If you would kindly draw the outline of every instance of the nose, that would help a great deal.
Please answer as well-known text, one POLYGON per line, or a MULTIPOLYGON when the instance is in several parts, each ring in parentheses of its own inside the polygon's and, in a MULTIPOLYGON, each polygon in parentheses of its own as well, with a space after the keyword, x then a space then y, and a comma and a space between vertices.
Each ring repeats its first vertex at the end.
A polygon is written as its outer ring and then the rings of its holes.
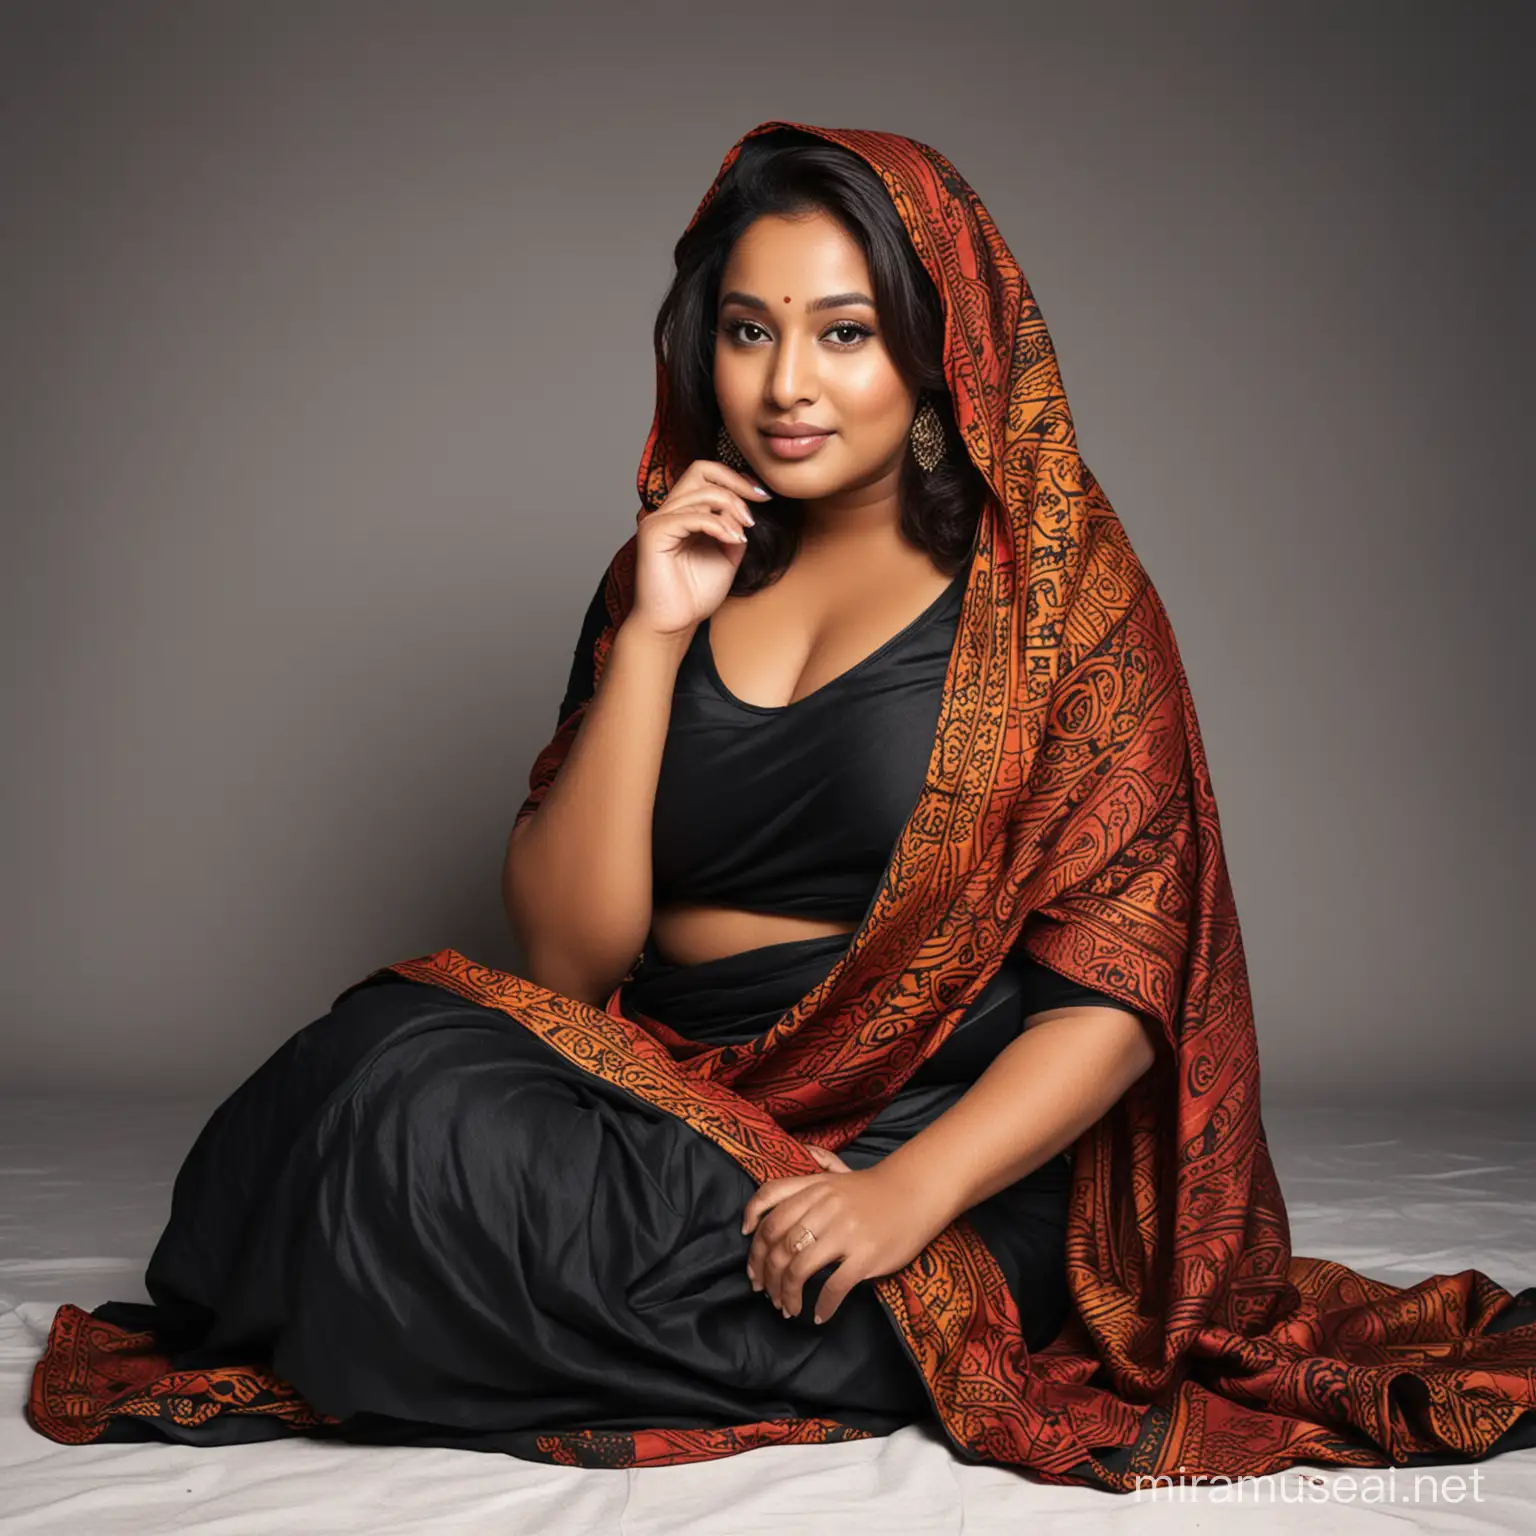
POLYGON ((791 328, 786 331, 775 350, 768 386, 771 401, 777 410, 790 410, 802 403, 813 402, 819 397, 819 382, 814 342, 798 334, 791 328))

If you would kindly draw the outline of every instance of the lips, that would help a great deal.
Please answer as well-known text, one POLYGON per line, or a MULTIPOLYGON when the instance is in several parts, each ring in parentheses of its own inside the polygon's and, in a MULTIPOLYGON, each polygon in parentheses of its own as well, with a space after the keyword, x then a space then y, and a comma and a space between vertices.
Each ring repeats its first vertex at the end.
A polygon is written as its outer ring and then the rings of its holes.
POLYGON ((833 434, 830 429, 821 430, 800 426, 791 430, 781 427, 772 431, 764 429, 762 436, 764 449, 776 459, 795 461, 805 460, 820 452, 833 434))
POLYGON ((823 428, 808 424, 778 424, 761 429, 764 435, 772 437, 785 438, 818 437, 830 435, 831 429, 823 428))

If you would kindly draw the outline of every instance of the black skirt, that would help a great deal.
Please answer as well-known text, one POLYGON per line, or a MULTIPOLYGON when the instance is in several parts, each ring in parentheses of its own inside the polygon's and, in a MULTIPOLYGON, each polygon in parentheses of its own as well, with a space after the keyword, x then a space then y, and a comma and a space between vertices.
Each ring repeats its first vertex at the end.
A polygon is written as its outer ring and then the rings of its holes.
MULTIPOLYGON (((513 1017, 436 986, 383 974, 349 987, 323 1016, 290 1038, 214 1112, 179 1171, 170 1218, 145 1275, 152 1307, 109 1302, 96 1317, 154 1332, 177 1370, 260 1362, 336 1423, 322 1432, 345 1439, 495 1449, 539 1459, 539 1431, 714 1427, 818 1416, 876 1435, 932 1415, 924 1381, 872 1286, 857 1284, 825 1325, 812 1323, 813 1302, 833 1264, 807 1282, 801 1315, 788 1320, 748 1281, 742 1212, 757 1182, 717 1145, 685 1123, 568 1061, 513 1017)), ((771 1024, 831 968, 848 936, 765 946, 698 966, 667 966, 648 954, 621 993, 621 1003, 696 1039, 744 1039, 771 1024)), ((1006 1273, 1032 1350, 1056 1335, 1068 1312, 1063 1248, 1070 1163, 1064 1154, 966 1212, 1006 1273)), ((840 1155, 854 1168, 875 1162, 951 1107, 995 1046, 972 1047, 1004 1018, 1002 980, 975 1002, 951 1040, 840 1155)), ((189 1442, 267 1438, 290 1428, 258 1414, 219 1415, 198 1426, 164 1418, 113 1423, 112 1439, 159 1433, 189 1442)))

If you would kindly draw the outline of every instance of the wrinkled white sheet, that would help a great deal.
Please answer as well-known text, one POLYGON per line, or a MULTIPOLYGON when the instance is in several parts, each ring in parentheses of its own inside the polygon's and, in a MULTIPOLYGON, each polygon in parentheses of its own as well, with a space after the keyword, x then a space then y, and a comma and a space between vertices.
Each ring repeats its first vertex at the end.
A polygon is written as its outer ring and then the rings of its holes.
MULTIPOLYGON (((1339 1470, 1295 1467, 1221 1498, 1219 1489, 1139 1498, 1043 1484, 1015 1471, 960 1462, 936 1432, 911 1427, 886 1438, 830 1446, 765 1448, 711 1462, 624 1472, 547 1467, 503 1456, 455 1450, 342 1447, 298 1440, 216 1449, 151 1444, 61 1447, 34 1433, 21 1416, 27 1385, 57 1303, 145 1299, 141 1272, 168 1209, 174 1170, 212 1103, 109 1104, 29 1099, 0 1105, 0 1532, 223 1533, 588 1532, 611 1536, 776 1536, 813 1532, 988 1536, 1060 1529, 1157 1533, 1232 1528, 1250 1532, 1424 1531, 1525 1534, 1536 1526, 1536 1450, 1514 1452, 1472 1468, 1434 1468, 1437 1478, 1464 1476, 1460 1497, 1432 1503, 1430 1483, 1412 1500, 1414 1468, 1397 1471, 1395 1501, 1335 1486, 1339 1470)), ((1299 1253, 1334 1258, 1396 1285, 1476 1266, 1513 1290, 1536 1282, 1536 1119, 1528 1107, 1499 1111, 1267 1108, 1264 1115, 1299 1253)))

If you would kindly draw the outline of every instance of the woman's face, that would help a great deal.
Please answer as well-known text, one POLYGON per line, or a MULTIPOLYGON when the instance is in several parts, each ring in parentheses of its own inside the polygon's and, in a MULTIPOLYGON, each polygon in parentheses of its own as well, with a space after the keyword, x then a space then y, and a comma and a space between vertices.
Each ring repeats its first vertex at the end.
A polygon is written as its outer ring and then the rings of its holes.
POLYGON ((868 267, 860 247, 835 219, 820 211, 796 217, 762 215, 738 238, 720 279, 713 379, 722 420, 766 488, 796 499, 816 499, 889 482, 892 493, 905 453, 918 393, 901 379, 884 345, 868 267), (770 428, 811 426, 828 435, 794 447, 795 439, 771 435, 770 428))

